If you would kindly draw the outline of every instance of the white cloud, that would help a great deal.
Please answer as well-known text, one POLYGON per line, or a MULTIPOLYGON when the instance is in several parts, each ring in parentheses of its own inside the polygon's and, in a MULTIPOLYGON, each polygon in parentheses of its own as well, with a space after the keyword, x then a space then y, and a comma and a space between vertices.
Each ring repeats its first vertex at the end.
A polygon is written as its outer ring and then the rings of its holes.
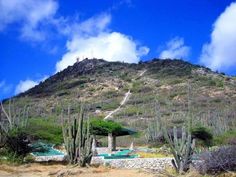
POLYGON ((76 62, 76 58, 102 58, 109 61, 123 61, 131 63, 137 63, 141 57, 145 55, 149 52, 149 48, 141 45, 131 38, 131 37, 121 33, 110 30, 109 25, 111 22, 111 15, 106 13, 101 14, 90 18, 84 21, 80 21, 76 18, 71 21, 71 19, 62 16, 58 18, 55 16, 58 8, 58 3, 54 0, 0 0, 0 31, 6 29, 9 25, 17 23, 20 26, 21 38, 32 41, 42 41, 46 38, 47 32, 50 32, 50 27, 61 35, 65 35, 67 39, 66 48, 67 46, 67 52, 62 56, 61 60, 56 63, 56 71, 60 71, 66 68, 67 66, 72 65, 76 62))
POLYGON ((42 81, 46 80, 48 77, 49 76, 44 76, 44 77, 36 81, 28 79, 24 80, 25 81, 20 81, 18 85, 17 85, 15 90, 15 94, 18 94, 26 91, 32 88, 37 85, 42 81))
POLYGON ((35 86, 39 83, 32 80, 26 80, 24 81, 20 81, 20 82, 17 86, 15 90, 15 94, 21 93, 26 91, 35 86))
POLYGON ((145 55, 149 52, 149 48, 145 46, 141 46, 134 41, 131 37, 121 33, 117 32, 111 32, 108 27, 112 17, 108 14, 103 14, 97 17, 93 17, 81 23, 75 25, 69 30, 72 34, 71 39, 67 41, 67 53, 63 55, 62 59, 56 64, 56 72, 60 71, 66 68, 67 66, 72 65, 76 62, 76 58, 80 57, 80 60, 87 58, 102 58, 109 61, 124 61, 130 63, 137 63, 140 59, 140 57, 145 55))
POLYGON ((40 29, 42 25, 47 23, 52 19, 56 12, 58 7, 58 4, 53 0, 0 0, 0 30, 4 30, 6 28, 11 24, 16 23, 18 23, 20 26, 21 37, 24 39, 31 40, 43 40, 45 37, 44 31, 40 29))
POLYGON ((235 50, 236 42, 236 3, 230 3, 232 4, 228 7, 226 9, 217 19, 213 26, 213 31, 211 34, 211 41, 203 46, 202 53, 200 58, 200 62, 210 68, 214 70, 226 70, 231 68, 236 67, 236 48, 235 50))
POLYGON ((178 59, 187 58, 189 55, 190 51, 190 47, 189 47, 185 45, 184 44, 184 39, 182 38, 176 37, 172 39, 166 44, 166 49, 161 52, 159 56, 159 58, 164 59, 178 59))

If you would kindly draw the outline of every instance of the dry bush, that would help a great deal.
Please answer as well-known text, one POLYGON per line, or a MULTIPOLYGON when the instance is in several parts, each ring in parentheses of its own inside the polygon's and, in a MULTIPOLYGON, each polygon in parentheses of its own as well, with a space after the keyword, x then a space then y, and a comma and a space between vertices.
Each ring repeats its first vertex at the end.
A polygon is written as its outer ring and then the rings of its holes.
POLYGON ((216 174, 222 172, 232 171, 236 171, 236 146, 223 146, 216 150, 211 152, 206 152, 200 155, 200 162, 196 164, 196 167, 200 173, 205 174, 205 173, 216 174))

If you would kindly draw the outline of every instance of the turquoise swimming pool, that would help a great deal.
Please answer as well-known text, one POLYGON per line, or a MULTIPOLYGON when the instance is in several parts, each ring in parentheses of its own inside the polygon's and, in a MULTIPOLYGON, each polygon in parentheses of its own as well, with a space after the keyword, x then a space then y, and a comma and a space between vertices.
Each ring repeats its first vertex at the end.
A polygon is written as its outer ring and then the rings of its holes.
POLYGON ((120 151, 119 151, 114 154, 109 154, 103 153, 105 154, 100 154, 97 156, 101 156, 105 158, 103 159, 123 159, 136 158, 139 156, 135 154, 134 155, 130 155, 130 154, 132 151, 133 150, 125 149, 120 151))
POLYGON ((64 155, 64 153, 60 152, 60 151, 53 148, 53 145, 47 144, 40 142, 33 144, 32 147, 35 151, 31 153, 36 156, 49 156, 64 155))
POLYGON ((52 148, 49 148, 47 151, 43 152, 32 152, 33 155, 38 156, 52 156, 59 155, 63 155, 65 154, 61 152, 52 148))

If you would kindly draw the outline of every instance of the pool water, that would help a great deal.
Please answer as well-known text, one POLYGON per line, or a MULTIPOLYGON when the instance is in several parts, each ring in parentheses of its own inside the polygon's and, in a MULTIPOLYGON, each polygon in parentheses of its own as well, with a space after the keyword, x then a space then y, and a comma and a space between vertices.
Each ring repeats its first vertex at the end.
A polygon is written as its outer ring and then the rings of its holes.
POLYGON ((52 148, 49 148, 47 151, 43 152, 32 152, 33 155, 38 156, 50 156, 61 155, 65 155, 63 153, 59 151, 52 148))
POLYGON ((32 148, 36 151, 32 152, 33 155, 38 156, 49 156, 64 155, 64 153, 60 152, 60 151, 53 148, 53 145, 47 144, 40 142, 38 142, 34 144, 33 143, 32 148))
POLYGON ((132 151, 128 149, 123 149, 125 150, 118 151, 117 153, 113 154, 100 154, 97 156, 101 156, 105 158, 103 159, 123 159, 136 158, 139 156, 137 155, 130 155, 129 153, 133 152, 132 151))

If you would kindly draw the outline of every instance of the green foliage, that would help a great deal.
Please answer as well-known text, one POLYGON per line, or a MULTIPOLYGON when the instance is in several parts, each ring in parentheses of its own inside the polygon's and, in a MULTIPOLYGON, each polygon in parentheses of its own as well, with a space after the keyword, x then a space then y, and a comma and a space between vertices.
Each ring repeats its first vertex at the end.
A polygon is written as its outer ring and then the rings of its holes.
POLYGON ((210 146, 212 144, 213 136, 210 130, 207 128, 200 125, 197 126, 192 128, 191 133, 193 138, 195 138, 199 140, 203 140, 201 141, 205 144, 203 145, 210 146))
POLYGON ((178 79, 174 78, 175 79, 170 79, 168 83, 168 84, 173 85, 182 83, 184 81, 182 79, 178 79))
POLYGON ((29 154, 24 158, 24 162, 29 163, 33 163, 35 161, 35 157, 33 155, 29 154))
POLYGON ((17 156, 16 153, 10 151, 4 148, 0 149, 0 163, 8 163, 12 165, 13 164, 22 164, 24 160, 24 157, 22 156, 17 156))
POLYGON ((231 143, 229 141, 233 139, 236 139, 236 130, 231 130, 229 131, 228 131, 224 133, 221 135, 214 137, 214 144, 217 145, 223 145, 231 143))
POLYGON ((196 75, 198 76, 194 76, 195 80, 196 81, 202 85, 207 86, 223 87, 224 87, 224 81, 222 79, 209 77, 207 76, 200 76, 196 75))
POLYGON ((56 144, 61 144, 63 141, 62 132, 61 127, 57 124, 51 119, 49 119, 33 118, 29 120, 29 126, 26 128, 25 132, 32 137, 34 138, 32 139, 39 139, 46 142, 56 144))
POLYGON ((222 80, 218 79, 210 79, 208 82, 209 86, 223 87, 224 87, 224 82, 222 80))
POLYGON ((90 126, 92 134, 106 134, 116 132, 122 129, 122 128, 121 124, 120 124, 116 122, 110 121, 106 121, 102 119, 95 119, 94 118, 90 121, 91 125, 91 128, 90 126))

